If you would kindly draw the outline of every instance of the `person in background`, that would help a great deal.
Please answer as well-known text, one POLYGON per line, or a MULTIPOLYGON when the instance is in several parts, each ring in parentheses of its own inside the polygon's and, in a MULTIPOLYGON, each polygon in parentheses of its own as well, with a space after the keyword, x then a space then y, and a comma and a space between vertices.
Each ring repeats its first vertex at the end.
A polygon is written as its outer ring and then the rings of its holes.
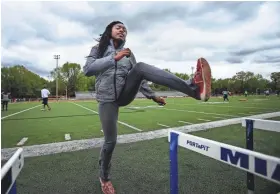
POLYGON ((249 96, 248 95, 248 93, 246 89, 244 93, 245 97, 249 96))
POLYGON ((225 100, 229 101, 228 96, 229 94, 229 90, 228 92, 227 87, 223 92, 223 98, 225 102, 225 100))
POLYGON ((269 93, 269 89, 268 89, 263 93, 265 93, 265 97, 269 97, 270 91, 269 93))
POLYGON ((6 112, 8 109, 8 103, 10 99, 9 97, 10 93, 4 92, 1 93, 2 101, 2 110, 3 112, 6 108, 6 112))
POLYGON ((48 103, 48 97, 50 94, 49 90, 45 88, 47 87, 45 85, 44 87, 41 91, 41 93, 43 108, 40 110, 45 111, 45 106, 49 107, 48 108, 48 110, 51 110, 51 108, 48 103))

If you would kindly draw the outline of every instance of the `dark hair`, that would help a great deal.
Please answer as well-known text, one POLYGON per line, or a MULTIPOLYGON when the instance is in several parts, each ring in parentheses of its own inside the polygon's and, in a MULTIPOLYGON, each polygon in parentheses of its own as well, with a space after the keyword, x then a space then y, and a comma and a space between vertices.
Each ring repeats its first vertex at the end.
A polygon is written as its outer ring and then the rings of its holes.
POLYGON ((99 35, 102 36, 98 39, 97 40, 99 43, 98 47, 98 51, 97 58, 101 58, 106 50, 108 46, 110 43, 111 35, 112 31, 112 27, 117 24, 119 23, 123 24, 122 22, 118 21, 114 21, 112 22, 108 25, 107 26, 105 30, 102 34, 99 35))

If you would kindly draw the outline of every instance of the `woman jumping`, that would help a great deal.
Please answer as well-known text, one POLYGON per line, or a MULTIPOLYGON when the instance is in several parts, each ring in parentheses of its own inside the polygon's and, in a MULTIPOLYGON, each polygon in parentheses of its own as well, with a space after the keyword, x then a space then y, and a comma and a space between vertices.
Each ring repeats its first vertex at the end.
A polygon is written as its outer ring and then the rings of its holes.
POLYGON ((160 69, 151 65, 141 62, 137 62, 133 54, 130 49, 124 47, 127 34, 127 30, 124 24, 119 21, 114 21, 107 26, 104 32, 99 40, 99 44, 93 47, 83 68, 85 76, 96 76, 96 98, 99 104, 99 116, 104 134, 104 143, 101 149, 99 161, 100 171, 99 177, 103 194, 114 194, 115 191, 110 180, 111 159, 117 140, 117 124, 119 107, 125 106, 131 103, 139 91, 149 99, 151 99, 155 102, 164 105, 166 104, 164 99, 156 95, 148 85, 147 81, 162 85, 181 92, 197 100, 207 101, 210 97, 211 93, 211 70, 207 61, 203 58, 198 59, 194 78, 189 80, 183 80, 173 74, 160 69))

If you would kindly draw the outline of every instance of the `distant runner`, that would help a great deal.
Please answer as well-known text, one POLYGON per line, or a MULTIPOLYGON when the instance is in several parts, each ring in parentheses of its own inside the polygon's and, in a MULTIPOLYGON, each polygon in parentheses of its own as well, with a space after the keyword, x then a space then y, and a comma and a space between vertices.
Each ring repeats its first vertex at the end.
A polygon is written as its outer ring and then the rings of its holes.
POLYGON ((48 108, 48 110, 52 110, 51 109, 48 103, 48 97, 50 93, 48 89, 47 90, 45 85, 44 87, 41 91, 41 93, 43 108, 40 110, 45 111, 45 106, 49 107, 48 108))

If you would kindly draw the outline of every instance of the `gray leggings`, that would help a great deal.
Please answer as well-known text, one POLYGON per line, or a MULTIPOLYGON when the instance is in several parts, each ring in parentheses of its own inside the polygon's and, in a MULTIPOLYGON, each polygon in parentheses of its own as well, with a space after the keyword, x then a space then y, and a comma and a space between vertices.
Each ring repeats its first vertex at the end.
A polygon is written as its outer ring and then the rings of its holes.
POLYGON ((110 173, 112 153, 113 153, 116 144, 117 136, 117 124, 119 109, 119 107, 128 105, 133 101, 138 92, 140 86, 143 80, 144 79, 151 82, 168 87, 186 94, 196 99, 199 99, 198 94, 198 89, 196 85, 192 84, 192 80, 183 80, 174 75, 170 73, 150 65, 143 63, 137 63, 129 73, 127 77, 126 83, 122 92, 120 96, 117 101, 113 102, 99 102, 99 115, 101 123, 105 138, 105 140, 102 148, 101 148, 99 161, 100 169, 100 176, 104 181, 110 180, 110 173))

